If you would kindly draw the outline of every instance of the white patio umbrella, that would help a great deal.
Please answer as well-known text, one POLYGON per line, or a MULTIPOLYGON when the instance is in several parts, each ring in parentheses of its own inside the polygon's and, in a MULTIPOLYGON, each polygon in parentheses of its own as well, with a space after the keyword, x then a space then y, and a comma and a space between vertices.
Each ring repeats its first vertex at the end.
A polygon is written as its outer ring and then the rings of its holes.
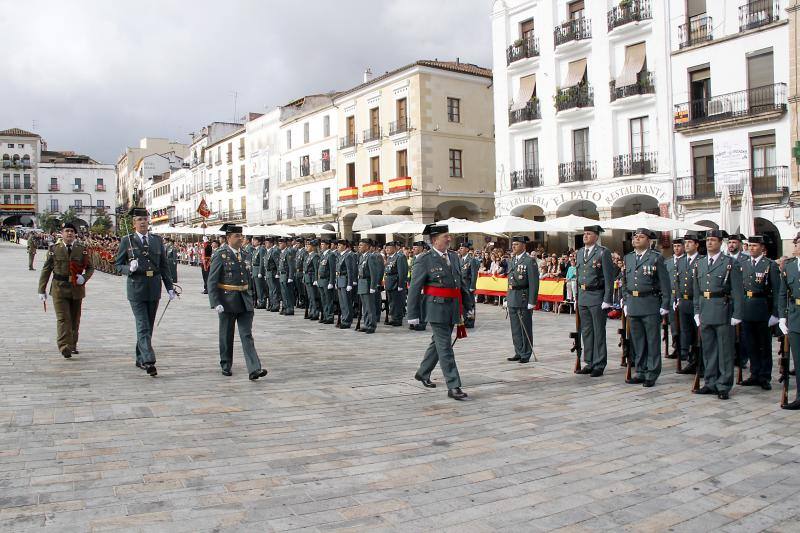
POLYGON ((730 191, 728 185, 724 185, 720 201, 720 218, 719 229, 723 230, 729 233, 733 232, 732 225, 732 215, 730 191))
POLYGON ((546 226, 542 229, 536 231, 563 232, 582 232, 585 226, 600 224, 604 228, 604 222, 571 214, 566 216, 550 220, 543 223, 546 226))
POLYGON ((705 231, 709 229, 707 227, 687 222, 659 216, 644 212, 641 212, 636 214, 603 221, 600 223, 603 228, 613 229, 634 230, 641 227, 656 231, 662 232, 683 230, 698 231, 705 231))
POLYGON ((513 233, 530 233, 542 231, 549 231, 546 227, 546 223, 509 215, 506 215, 478 224, 475 232, 498 235, 513 233))
POLYGON ((753 208, 753 200, 751 188, 749 184, 746 184, 744 188, 741 202, 740 221, 739 232, 748 237, 755 234, 755 228, 753 208))
MULTIPOLYGON (((438 221, 437 224, 444 224, 448 225, 449 231, 450 233, 459 234, 479 233, 490 234, 493 233, 487 233, 483 227, 481 222, 472 221, 458 218, 450 218, 438 221)), ((497 233, 492 235, 498 235, 497 233)))
POLYGON ((288 226, 290 232, 295 235, 311 234, 318 235, 327 235, 336 234, 337 232, 333 230, 326 229, 321 225, 312 225, 308 224, 306 225, 292 226, 288 226))
POLYGON ((377 235, 408 234, 421 234, 427 224, 411 221, 413 220, 403 220, 389 224, 369 229, 362 230, 360 233, 364 234, 377 235))

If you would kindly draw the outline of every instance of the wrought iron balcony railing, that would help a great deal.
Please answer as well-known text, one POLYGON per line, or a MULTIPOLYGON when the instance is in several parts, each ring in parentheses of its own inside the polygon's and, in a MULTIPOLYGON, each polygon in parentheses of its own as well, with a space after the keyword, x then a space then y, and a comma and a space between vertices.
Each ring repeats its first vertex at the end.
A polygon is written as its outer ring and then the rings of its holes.
POLYGON ((657 159, 657 152, 638 152, 640 153, 626 154, 615 156, 613 163, 615 177, 650 174, 658 172, 657 159))
POLYGON ((560 163, 558 169, 559 183, 567 183, 589 181, 597 180, 596 165, 596 161, 575 161, 568 163, 560 163))
POLYGON ((540 187, 542 184, 542 172, 541 168, 528 168, 520 171, 515 171, 511 173, 511 190, 540 187))
POLYGON ((389 123, 389 134, 393 135, 409 131, 409 127, 408 118, 389 123))
POLYGON ((588 39, 592 38, 591 25, 591 19, 583 17, 565 22, 555 28, 554 31, 555 47, 572 41, 588 39))
POLYGON ((721 196, 723 188, 726 184, 732 197, 741 196, 745 187, 750 185, 755 204, 760 202, 760 198, 766 195, 785 194, 789 192, 789 178, 790 174, 788 166, 775 166, 752 169, 718 173, 714 175, 688 176, 679 177, 676 181, 676 196, 679 201, 698 200, 715 200, 721 196))
POLYGON ((697 45, 709 41, 713 39, 713 30, 712 17, 703 17, 690 21, 685 24, 679 26, 679 48, 681 49, 697 45))
POLYGON ((509 110, 509 124, 514 124, 526 121, 538 120, 541 119, 540 104, 539 99, 533 98, 524 108, 517 110, 509 110))
POLYGON ((613 102, 619 99, 637 95, 655 94, 654 73, 649 71, 641 71, 638 76, 637 82, 631 85, 621 86, 617 86, 617 81, 613 79, 610 83, 610 101, 613 102))
POLYGON ((616 28, 632 22, 652 19, 652 14, 649 0, 632 0, 626 3, 622 3, 608 11, 607 15, 608 23, 608 32, 616 28))
POLYGON ((530 36, 530 37, 517 40, 516 42, 507 48, 507 65, 519 60, 527 58, 536 57, 540 56, 539 41, 536 37, 530 36))
POLYGON ((686 128, 699 125, 739 118, 746 118, 774 112, 787 112, 787 86, 784 82, 761 87, 696 100, 676 105, 674 111, 674 124, 676 129, 686 128))
POLYGON ((780 8, 780 4, 779 0, 753 0, 739 7, 739 25, 740 31, 746 31, 766 25, 779 20, 780 8))
POLYGON ((555 106, 557 111, 561 111, 575 108, 594 107, 593 88, 587 84, 581 84, 576 86, 558 90, 555 97, 555 106))

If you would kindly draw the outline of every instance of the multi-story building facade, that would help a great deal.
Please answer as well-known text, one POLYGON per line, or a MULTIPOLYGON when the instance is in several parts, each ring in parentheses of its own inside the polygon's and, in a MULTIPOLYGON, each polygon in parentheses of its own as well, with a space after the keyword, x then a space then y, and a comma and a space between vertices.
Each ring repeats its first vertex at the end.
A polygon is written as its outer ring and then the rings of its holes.
POLYGON ((117 185, 117 204, 126 210, 135 205, 139 205, 143 202, 144 182, 141 177, 137 177, 136 166, 141 159, 151 154, 172 154, 177 158, 186 159, 188 152, 188 147, 184 144, 161 138, 146 137, 141 139, 138 147, 127 147, 116 163, 117 185))
MULTIPOLYGON (((793 161, 791 165, 791 187, 793 204, 797 204, 800 199, 800 53, 800 0, 788 0, 786 9, 789 22, 789 106, 791 141, 793 149, 793 161)), ((794 213, 794 220, 798 222, 795 226, 800 225, 799 213, 794 213)))
POLYGON ((71 208, 78 217, 77 221, 80 226, 90 227, 96 217, 105 214, 111 216, 112 223, 116 223, 113 216, 116 205, 116 167, 111 164, 102 164, 85 155, 81 155, 70 151, 45 151, 41 152, 38 168, 38 213, 50 213, 61 215, 71 208))
POLYGON ((281 156, 278 135, 280 127, 281 108, 275 108, 245 124, 247 153, 246 158, 247 202, 247 224, 252 225, 262 225, 276 221, 280 205, 277 195, 277 187, 280 175, 279 167, 281 156))
MULTIPOLYGON (((668 2, 645 0, 614 2, 595 0, 500 0, 495 2, 492 16, 496 142, 496 213, 543 220, 571 214, 602 220, 644 211, 665 215, 674 214, 672 168, 672 111, 669 96, 670 80, 668 2)), ((566 234, 538 234, 534 240, 548 240, 552 249, 563 249, 574 244, 566 234)), ((627 242, 624 230, 607 233, 604 240, 620 247, 627 242)))
POLYGON ((336 169, 338 192, 339 229, 345 237, 390 220, 386 215, 397 215, 427 223, 451 217, 484 220, 493 216, 494 159, 493 116, 491 102, 491 71, 468 63, 436 61, 418 61, 372 79, 368 72, 364 83, 335 95, 339 141, 336 169), (370 218, 363 215, 385 215, 370 218))
POLYGON ((667 2, 671 7, 672 65, 673 125, 675 145, 676 190, 680 216, 692 222, 720 223, 720 197, 724 188, 728 187, 732 200, 733 214, 730 231, 739 231, 740 202, 746 188, 750 188, 754 198, 755 231, 771 237, 770 256, 791 250, 785 245, 796 233, 789 207, 791 151, 790 119, 787 110, 790 53, 788 20, 779 0, 742 0, 738 2, 722 2, 707 0, 689 0, 685 2, 667 2))
POLYGON ((39 160, 42 148, 42 140, 39 135, 17 128, 12 128, 0 131, 0 224, 7 225, 34 225, 37 205, 38 169, 39 160))
POLYGON ((334 94, 306 96, 281 107, 279 140, 282 144, 279 167, 281 171, 275 198, 277 209, 272 211, 273 217, 269 221, 288 225, 311 224, 329 224, 328 229, 336 229, 335 224, 337 203, 336 160, 338 133, 337 111, 333 104, 334 94))

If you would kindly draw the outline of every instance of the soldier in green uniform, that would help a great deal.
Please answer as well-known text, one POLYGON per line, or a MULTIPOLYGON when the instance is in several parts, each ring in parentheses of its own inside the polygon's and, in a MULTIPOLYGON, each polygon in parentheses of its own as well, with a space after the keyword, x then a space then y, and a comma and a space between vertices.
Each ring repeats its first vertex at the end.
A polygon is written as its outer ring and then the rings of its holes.
POLYGON ((152 347, 153 328, 161 295, 161 283, 167 289, 169 298, 172 301, 176 296, 170 276, 164 245, 160 237, 148 232, 149 224, 147 209, 135 207, 130 210, 129 215, 133 217, 134 231, 122 238, 115 260, 115 269, 122 275, 127 276, 127 296, 136 322, 136 366, 143 369, 152 377, 157 375, 155 354, 152 347))
POLYGON ((268 291, 268 311, 277 313, 280 309, 281 299, 281 288, 279 280, 278 267, 280 256, 280 251, 276 243, 277 239, 273 236, 269 236, 265 239, 266 243, 266 248, 262 266, 262 270, 266 280, 268 291))
POLYGON ((383 311, 382 298, 382 294, 384 290, 385 261, 382 252, 381 254, 382 246, 377 242, 373 241, 372 245, 370 248, 370 261, 377 272, 376 276, 378 281, 376 291, 373 295, 375 300, 376 318, 377 322, 379 322, 383 311))
MULTIPOLYGON (((412 246, 412 257, 409 266, 409 290, 410 288, 410 282, 413 275, 413 268, 417 258, 427 250, 429 245, 424 241, 415 241, 412 246)), ((417 331, 425 331, 427 322, 426 317, 426 310, 425 306, 422 306, 422 298, 414 300, 421 306, 418 312, 419 316, 419 323, 414 325, 409 324, 409 329, 417 331)), ((407 308, 408 306, 408 300, 407 302, 407 308)))
POLYGON ((309 239, 306 243, 303 268, 303 281, 307 302, 307 312, 304 318, 312 320, 319 320, 320 316, 320 300, 317 288, 318 286, 318 273, 320 258, 319 254, 317 250, 320 242, 316 239, 309 239))
POLYGON ((339 329, 349 329, 352 325, 354 305, 354 296, 356 293, 358 282, 356 255, 352 250, 350 242, 345 239, 340 239, 337 244, 339 254, 336 264, 336 289, 338 292, 341 322, 339 329))
POLYGON ((682 238, 675 238, 672 242, 673 255, 669 260, 665 260, 665 266, 669 275, 671 287, 671 298, 673 314, 676 315, 670 321, 670 330, 673 352, 664 355, 669 359, 674 359, 678 358, 681 350, 678 325, 680 321, 676 318, 678 314, 677 305, 679 286, 679 280, 678 271, 679 265, 685 263, 685 246, 682 238))
POLYGON ((278 247, 280 251, 278 262, 278 272, 281 291, 281 298, 283 306, 279 312, 283 315, 294 315, 295 300, 296 294, 294 289, 295 267, 295 249, 291 246, 289 238, 280 238, 278 241, 278 247))
POLYGON ((623 311, 630 322, 631 348, 637 375, 625 381, 630 384, 641 384, 645 387, 653 387, 660 374, 661 368, 661 342, 660 327, 661 321, 667 319, 671 308, 671 287, 663 256, 650 248, 651 241, 657 238, 656 233, 645 228, 638 228, 633 235, 633 251, 624 257, 623 288, 623 311))
POLYGON ((319 322, 326 324, 334 324, 334 319, 335 291, 334 285, 336 280, 336 266, 337 260, 336 253, 332 249, 333 243, 326 239, 320 239, 320 254, 318 268, 316 274, 317 288, 320 298, 320 317, 319 322))
POLYGON ((32 232, 27 239, 27 250, 29 262, 29 270, 31 271, 35 270, 33 265, 35 256, 37 251, 38 241, 34 234, 32 232))
MULTIPOLYGON (((467 400, 467 394, 462 391, 460 378, 455 359, 451 337, 455 325, 463 326, 463 318, 465 311, 469 311, 469 302, 466 298, 469 288, 462 276, 462 271, 458 255, 449 249, 451 239, 448 226, 441 224, 429 224, 424 228, 423 235, 430 235, 432 249, 416 257, 409 293, 408 318, 410 324, 417 324, 420 319, 420 309, 423 305, 427 310, 427 318, 433 330, 432 340, 414 377, 426 387, 432 388, 436 386, 430 379, 430 375, 438 362, 445 378, 448 389, 448 397, 457 400, 467 400)), ((467 335, 464 329, 457 336, 467 335)))
POLYGON ((302 280, 304 269, 305 260, 307 253, 305 246, 305 239, 301 237, 295 237, 293 245, 295 256, 295 270, 299 278, 299 282, 293 285, 295 292, 295 306, 301 308, 308 308, 308 300, 305 285, 302 280))
POLYGON ((610 251, 597 242, 603 230, 599 225, 584 226, 583 241, 584 247, 577 251, 577 304, 581 327, 581 334, 584 360, 586 364, 578 373, 597 377, 602 376, 607 363, 606 324, 607 318, 607 310, 612 307, 613 287, 613 267, 610 251))
MULTIPOLYGON (((480 263, 475 261, 471 253, 472 241, 464 241, 458 247, 457 252, 460 258, 462 270, 462 277, 464 277, 469 287, 469 298, 471 302, 470 308, 474 310, 475 299, 474 292, 476 285, 480 263)), ((465 327, 469 329, 474 328, 475 323, 475 319, 474 315, 464 316, 465 327)))
POLYGON ((741 261, 744 296, 742 308, 741 339, 744 344, 741 348, 743 359, 750 359, 750 376, 741 383, 744 386, 760 386, 765 390, 771 390, 772 356, 772 341, 771 327, 779 322, 778 313, 780 276, 777 264, 766 256, 764 235, 755 235, 748 238, 749 258, 741 261))
POLYGON ((173 283, 177 283, 178 279, 177 274, 178 259, 176 250, 172 239, 168 237, 164 239, 165 243, 165 247, 166 257, 169 268, 170 274, 170 278, 173 283))
POLYGON ((361 300, 362 310, 362 320, 363 324, 361 330, 366 333, 370 334, 375 332, 378 318, 376 304, 375 294, 378 294, 379 278, 379 271, 377 267, 377 263, 372 257, 373 253, 370 250, 373 245, 372 240, 363 237, 359 243, 359 251, 361 255, 359 259, 358 272, 357 293, 361 300))
POLYGON ((678 316, 680 321, 680 337, 679 344, 681 360, 688 362, 688 366, 683 366, 679 374, 695 375, 699 354, 696 349, 698 332, 694 319, 694 270, 699 262, 707 258, 698 252, 704 236, 694 233, 687 233, 683 239, 685 251, 685 255, 678 261, 676 274, 677 278, 677 287, 676 300, 678 316))
POLYGON ((408 274, 408 264, 405 255, 398 251, 398 243, 394 241, 386 242, 386 249, 387 257, 384 281, 389 306, 390 320, 390 325, 395 327, 402 326, 402 322, 405 309, 406 281, 408 274))
POLYGON ((81 314, 82 301, 85 296, 85 283, 93 275, 94 269, 89 260, 87 248, 76 240, 76 227, 71 223, 65 223, 62 228, 62 238, 58 243, 49 246, 47 257, 39 279, 38 291, 41 302, 47 302, 47 285, 52 275, 50 290, 57 319, 57 346, 63 357, 69 359, 72 355, 78 353, 77 347, 81 314))
POLYGON ((738 261, 745 261, 750 258, 747 252, 743 248, 743 242, 746 240, 744 235, 740 234, 733 234, 728 237, 727 250, 726 254, 738 261))
POLYGON ((728 236, 724 230, 710 230, 706 235, 707 259, 699 261, 694 271, 694 319, 700 330, 704 366, 705 364, 704 386, 694 392, 700 394, 717 394, 720 399, 727 400, 734 381, 733 361, 734 357, 734 326, 741 323, 743 294, 742 273, 739 261, 721 252, 722 240, 728 236))
POLYGON ((208 290, 210 305, 219 315, 219 343, 221 372, 225 376, 232 376, 233 348, 235 328, 238 324, 239 335, 250 380, 254 381, 267 375, 267 370, 263 369, 255 348, 252 332, 252 326, 254 314, 252 287, 251 258, 248 252, 242 249, 242 228, 233 224, 224 224, 221 229, 226 235, 227 243, 222 245, 212 258, 208 281, 208 290))
MULTIPOLYGON (((789 337, 790 350, 794 361, 795 370, 800 367, 800 232, 793 240, 793 256, 785 261, 781 270, 778 298, 779 327, 781 332, 789 337)), ((794 410, 800 410, 800 372, 795 371, 796 397, 794 401, 782 406, 783 409, 794 410)))
POLYGON ((251 270, 253 277, 255 292, 255 308, 260 309, 266 309, 267 289, 267 284, 265 272, 263 266, 265 261, 266 251, 262 243, 262 238, 259 236, 253 236, 252 240, 253 246, 251 257, 252 266, 251 270))
MULTIPOLYGON (((514 352, 514 356, 506 359, 524 364, 529 362, 533 351, 532 342, 533 336, 532 311, 538 299, 539 283, 539 272, 537 264, 526 251, 526 244, 530 239, 526 236, 513 236, 512 241, 512 255, 509 262, 508 275, 508 291, 503 305, 508 308, 514 352)), ((464 276, 465 282, 469 278, 464 276)))

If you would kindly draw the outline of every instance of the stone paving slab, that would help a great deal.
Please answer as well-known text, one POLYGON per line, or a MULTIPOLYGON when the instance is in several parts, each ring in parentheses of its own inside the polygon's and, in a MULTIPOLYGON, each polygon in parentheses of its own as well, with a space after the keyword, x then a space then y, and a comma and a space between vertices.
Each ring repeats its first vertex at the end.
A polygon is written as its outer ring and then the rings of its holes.
POLYGON ((237 342, 233 378, 218 373, 217 317, 209 308, 198 269, 179 267, 184 296, 172 304, 154 338, 160 376, 151 379, 133 366, 133 321, 121 278, 98 273, 88 284, 78 356, 65 361, 55 348, 55 313, 44 313, 35 293, 39 272, 28 272, 24 248, 0 242, 0 300, 5 311, 0 346, 0 531, 368 531, 800 531, 800 415, 778 409, 779 393, 735 387, 730 402, 690 395, 691 379, 674 374, 674 362, 665 361, 661 379, 653 389, 625 385, 616 344, 616 322, 608 323, 610 363, 602 379, 573 375, 569 335, 575 317, 536 312, 534 330, 538 363, 523 365, 504 361, 512 351, 508 324, 502 308, 478 305, 478 327, 454 348, 469 402, 449 401, 438 369, 433 376, 440 388, 428 390, 412 379, 430 335, 382 325, 372 336, 258 310, 254 324, 255 343, 269 375, 258 383, 249 382, 237 342))

